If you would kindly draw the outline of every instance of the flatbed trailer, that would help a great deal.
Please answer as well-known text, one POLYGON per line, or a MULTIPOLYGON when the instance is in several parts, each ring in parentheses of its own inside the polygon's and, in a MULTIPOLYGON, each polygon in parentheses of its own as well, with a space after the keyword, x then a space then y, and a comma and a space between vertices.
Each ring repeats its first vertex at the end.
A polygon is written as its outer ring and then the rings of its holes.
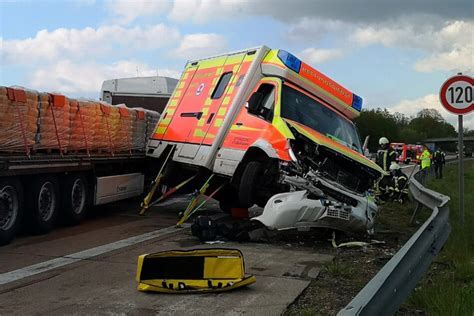
POLYGON ((88 206, 99 205, 141 195, 144 191, 145 175, 150 173, 147 170, 150 166, 144 152, 139 153, 117 154, 106 153, 61 155, 57 154, 37 154, 29 156, 19 155, 0 155, 0 244, 9 243, 15 236, 20 227, 24 226, 34 233, 45 233, 50 231, 54 226, 57 220, 70 224, 77 224, 84 218, 88 206))

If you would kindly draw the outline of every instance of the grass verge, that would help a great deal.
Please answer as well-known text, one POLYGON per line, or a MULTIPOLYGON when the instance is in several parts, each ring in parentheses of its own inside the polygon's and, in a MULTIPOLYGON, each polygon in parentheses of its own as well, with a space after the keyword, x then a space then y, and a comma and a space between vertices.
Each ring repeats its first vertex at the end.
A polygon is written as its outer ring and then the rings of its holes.
POLYGON ((474 161, 465 161, 465 222, 463 228, 460 224, 459 207, 458 164, 447 165, 444 171, 444 178, 440 180, 434 179, 428 182, 427 187, 433 190, 449 196, 451 200, 449 204, 450 212, 450 222, 452 229, 449 239, 424 278, 409 297, 405 305, 414 308, 423 310, 430 315, 474 315, 474 310, 474 161))

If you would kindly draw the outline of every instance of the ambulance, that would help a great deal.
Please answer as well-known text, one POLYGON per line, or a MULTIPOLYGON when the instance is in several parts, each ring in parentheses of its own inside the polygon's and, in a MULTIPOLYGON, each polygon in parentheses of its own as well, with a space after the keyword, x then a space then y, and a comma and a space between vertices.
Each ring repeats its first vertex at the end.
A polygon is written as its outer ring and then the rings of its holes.
POLYGON ((169 156, 174 166, 171 178, 176 179, 186 173, 205 170, 228 182, 226 188, 214 197, 219 200, 223 210, 232 207, 248 207, 254 204, 262 206, 275 194, 293 190, 297 179, 308 179, 309 175, 317 175, 317 180, 311 184, 336 200, 349 204, 354 204, 353 198, 346 196, 345 191, 363 197, 383 172, 376 164, 364 156, 358 132, 352 120, 359 116, 362 106, 361 98, 287 51, 262 46, 188 62, 148 144, 147 153, 149 157, 161 158, 169 156), (284 181, 290 177, 293 181, 284 181))

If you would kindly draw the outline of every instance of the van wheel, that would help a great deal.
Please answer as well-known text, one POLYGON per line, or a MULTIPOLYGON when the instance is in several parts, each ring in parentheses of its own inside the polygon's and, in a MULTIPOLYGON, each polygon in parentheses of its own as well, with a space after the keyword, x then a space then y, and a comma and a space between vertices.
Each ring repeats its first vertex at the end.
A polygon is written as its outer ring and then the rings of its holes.
POLYGON ((87 189, 87 182, 84 176, 80 175, 72 175, 66 177, 63 185, 61 214, 65 223, 71 225, 75 225, 79 223, 85 217, 86 213, 87 189))
POLYGON ((58 185, 56 178, 47 176, 45 177, 41 177, 34 179, 30 189, 29 190, 27 200, 28 205, 27 206, 28 213, 27 220, 29 228, 33 233, 40 234, 46 233, 52 230, 58 213, 59 204, 58 185))
POLYGON ((239 201, 242 207, 250 207, 254 205, 256 201, 256 193, 260 190, 259 185, 262 181, 261 182, 262 170, 262 164, 257 161, 252 161, 247 164, 245 169, 242 175, 239 188, 239 201))
POLYGON ((19 228, 22 216, 23 208, 23 192, 21 184, 17 179, 10 179, 0 179, 0 246, 5 245, 11 242, 15 236, 19 228))

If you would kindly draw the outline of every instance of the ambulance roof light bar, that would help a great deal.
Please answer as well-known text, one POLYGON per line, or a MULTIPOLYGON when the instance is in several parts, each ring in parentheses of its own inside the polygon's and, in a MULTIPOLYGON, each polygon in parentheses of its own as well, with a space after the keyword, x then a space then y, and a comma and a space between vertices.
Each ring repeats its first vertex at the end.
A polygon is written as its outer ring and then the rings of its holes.
MULTIPOLYGON (((284 65, 299 74, 301 67, 302 61, 295 56, 288 52, 284 50, 279 50, 277 55, 284 65)), ((352 108, 360 112, 362 108, 363 100, 361 97, 353 93, 352 94, 353 98, 352 99, 352 108)))
POLYGON ((362 108, 363 100, 361 97, 353 93, 352 108, 360 112, 362 108))
POLYGON ((289 52, 282 50, 278 50, 278 55, 279 59, 283 62, 283 64, 297 73, 299 73, 301 65, 301 60, 300 60, 289 52))

